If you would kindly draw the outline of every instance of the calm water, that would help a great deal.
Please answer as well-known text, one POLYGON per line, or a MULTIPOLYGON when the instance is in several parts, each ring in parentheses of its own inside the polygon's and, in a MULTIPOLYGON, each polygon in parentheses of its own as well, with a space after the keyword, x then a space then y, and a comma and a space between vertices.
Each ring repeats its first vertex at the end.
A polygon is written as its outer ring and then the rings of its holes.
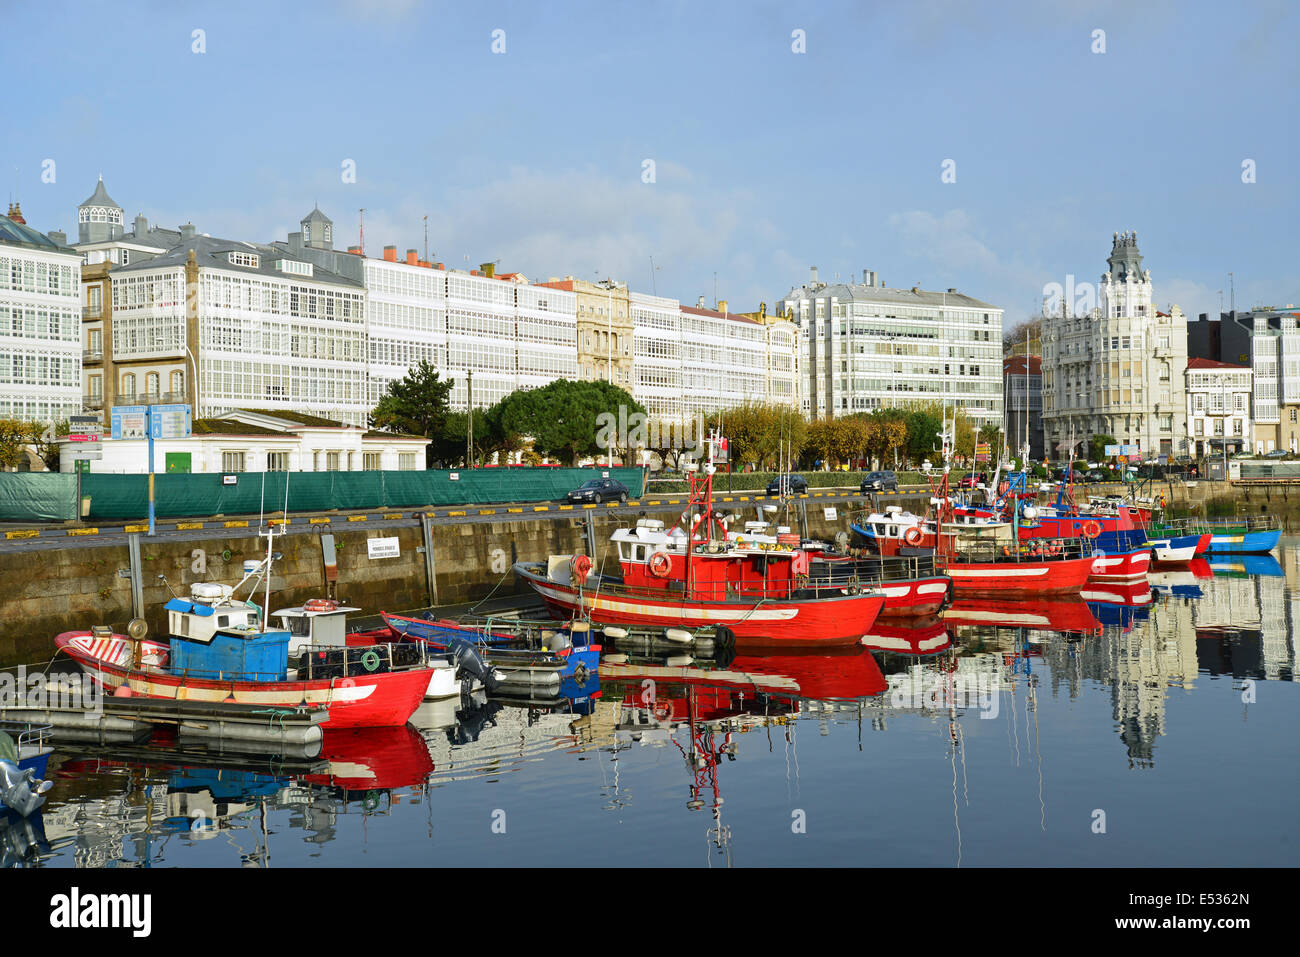
POLYGON ((56 787, 38 820, 0 825, 5 862, 52 866, 551 865, 558 864, 979 866, 984 865, 1296 865, 1300 855, 1293 829, 1299 774, 1300 691, 1293 680, 1300 606, 1300 539, 1291 538, 1272 558, 1226 559, 1188 571, 1153 573, 1150 588, 1089 588, 1085 602, 1013 607, 960 603, 946 622, 912 629, 877 628, 876 649, 831 657, 757 657, 691 662, 636 658, 601 678, 598 697, 560 711, 479 701, 426 704, 412 728, 329 738, 321 759, 295 762, 112 749, 57 752, 50 765, 56 787))

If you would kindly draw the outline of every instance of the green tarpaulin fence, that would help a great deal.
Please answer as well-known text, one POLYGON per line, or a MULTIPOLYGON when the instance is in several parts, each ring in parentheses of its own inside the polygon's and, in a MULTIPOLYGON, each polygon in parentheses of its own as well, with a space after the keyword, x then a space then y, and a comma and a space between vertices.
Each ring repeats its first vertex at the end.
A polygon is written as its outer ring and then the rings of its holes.
POLYGON ((76 476, 72 474, 48 473, 0 473, 0 521, 20 522, 43 521, 66 521, 76 519, 76 476))
MULTIPOLYGON (((218 474, 155 474, 155 514, 160 518, 175 518, 268 513, 284 509, 287 480, 289 512, 387 508, 411 508, 516 501, 551 501, 562 499, 568 491, 603 472, 626 485, 634 498, 642 493, 642 470, 633 468, 577 469, 540 467, 439 471, 239 473, 232 478, 218 474)), ((0 475, 0 521, 67 520, 75 518, 76 476, 69 474, 15 473, 0 475)), ((147 516, 148 475, 83 474, 81 495, 89 500, 88 521, 142 519, 147 516)))

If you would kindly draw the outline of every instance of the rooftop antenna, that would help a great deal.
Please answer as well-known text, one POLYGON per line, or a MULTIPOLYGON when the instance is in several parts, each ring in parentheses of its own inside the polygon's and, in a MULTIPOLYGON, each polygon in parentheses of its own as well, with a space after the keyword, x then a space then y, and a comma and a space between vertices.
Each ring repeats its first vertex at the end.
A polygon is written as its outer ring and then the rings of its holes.
POLYGON ((716 312, 718 302, 717 293, 717 273, 715 270, 713 274, 714 282, 714 308, 716 312))
POLYGON ((359 246, 362 257, 365 257, 364 246, 364 215, 365 209, 363 208, 359 210, 359 220, 360 224, 359 231, 359 246))
POLYGON ((424 228, 424 262, 429 262, 428 247, 428 217, 426 213, 423 218, 424 228))
POLYGON ((1230 306, 1232 314, 1235 320, 1235 281, 1233 272, 1229 272, 1230 286, 1230 306))

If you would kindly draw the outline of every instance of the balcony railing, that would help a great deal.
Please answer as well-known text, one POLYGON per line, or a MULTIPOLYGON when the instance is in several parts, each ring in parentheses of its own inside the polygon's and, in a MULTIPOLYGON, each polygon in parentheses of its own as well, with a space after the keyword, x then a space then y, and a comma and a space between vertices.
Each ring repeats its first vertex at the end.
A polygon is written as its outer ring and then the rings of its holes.
POLYGON ((83 362, 102 361, 103 357, 103 349, 85 349, 82 354, 83 358, 83 362))
POLYGON ((102 395, 83 395, 83 407, 90 409, 101 409, 105 403, 102 395))
POLYGON ((102 307, 82 307, 82 315, 83 319, 95 319, 102 318, 102 307))
POLYGON ((183 403, 186 399, 186 394, 182 392, 140 392, 136 393, 118 393, 119 404, 126 405, 138 405, 183 403))

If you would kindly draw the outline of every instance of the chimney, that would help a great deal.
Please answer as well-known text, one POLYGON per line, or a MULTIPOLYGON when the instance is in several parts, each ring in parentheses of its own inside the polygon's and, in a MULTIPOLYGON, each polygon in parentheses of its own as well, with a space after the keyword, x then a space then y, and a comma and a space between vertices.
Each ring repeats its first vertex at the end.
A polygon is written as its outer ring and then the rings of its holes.
POLYGON ((192 222, 184 224, 180 228, 181 240, 189 240, 195 238, 196 234, 196 229, 192 222))
POLYGON ((360 245, 353 245, 348 247, 347 252, 354 255, 360 256, 362 254, 360 245))
POLYGON ((489 278, 493 278, 495 274, 495 264, 490 262, 486 263, 480 264, 480 269, 483 275, 489 278))
POLYGON ((949 287, 946 291, 950 294, 955 294, 957 293, 957 289, 953 287, 949 287))
POLYGON ((383 252, 383 257, 385 261, 393 262, 397 262, 397 247, 394 245, 385 245, 383 252))
POLYGON ((138 214, 134 221, 134 236, 138 239, 148 232, 148 221, 142 214, 138 214))
POLYGON ((864 268, 863 273, 862 284, 866 286, 871 286, 870 277, 870 271, 865 269, 864 268))
POLYGON ((62 246, 67 246, 67 238, 65 233, 58 230, 47 232, 47 236, 52 240, 62 246))
POLYGON ((705 308, 705 299, 703 295, 699 296, 697 301, 696 308, 705 308))
POLYGON ((720 300, 717 304, 716 311, 723 313, 725 316, 728 312, 728 300, 720 300))
POLYGON ((418 250, 414 249, 408 249, 406 252, 406 264, 411 265, 416 265, 418 262, 418 250))
POLYGON ((441 262, 436 263, 436 268, 440 270, 445 270, 445 264, 441 262))
POLYGON ((812 266, 810 269, 810 284, 814 286, 818 284, 818 270, 816 266, 812 266))

